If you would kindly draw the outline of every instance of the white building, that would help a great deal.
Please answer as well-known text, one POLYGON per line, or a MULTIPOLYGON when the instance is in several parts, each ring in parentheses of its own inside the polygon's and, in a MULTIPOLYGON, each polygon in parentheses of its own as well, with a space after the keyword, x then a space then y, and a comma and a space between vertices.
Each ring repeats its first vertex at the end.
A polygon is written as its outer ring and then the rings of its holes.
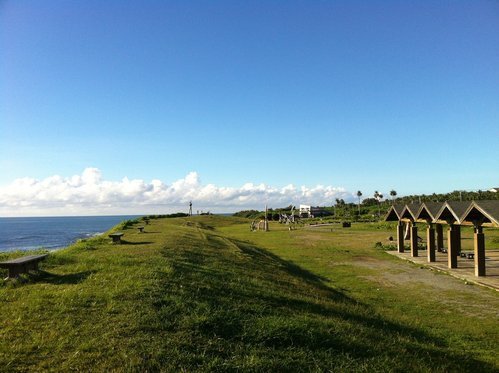
POLYGON ((302 217, 307 216, 305 217, 310 217, 311 213, 311 206, 309 205, 304 205, 300 204, 299 209, 299 216, 302 217))

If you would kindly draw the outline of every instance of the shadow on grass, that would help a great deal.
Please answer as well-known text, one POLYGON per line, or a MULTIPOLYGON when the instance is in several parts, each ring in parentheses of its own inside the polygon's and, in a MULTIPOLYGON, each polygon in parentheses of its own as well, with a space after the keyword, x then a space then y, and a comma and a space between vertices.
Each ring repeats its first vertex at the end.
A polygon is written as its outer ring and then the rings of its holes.
POLYGON ((59 275, 51 273, 44 271, 40 271, 36 274, 31 276, 33 281, 38 282, 42 282, 51 284, 56 285, 64 285, 77 284, 82 282, 87 279, 90 275, 94 273, 94 271, 85 271, 76 273, 72 273, 63 275, 59 275))
POLYGON ((242 241, 231 240, 241 251, 243 253, 251 257, 251 259, 264 265, 267 260, 274 265, 276 264, 287 272, 291 276, 297 277, 306 282, 315 286, 318 286, 331 292, 334 291, 323 284, 331 282, 326 278, 313 273, 297 265, 291 261, 285 260, 278 256, 266 250, 247 243, 242 241))
MULTIPOLYGON (((121 244, 122 245, 145 245, 154 243, 155 242, 149 241, 131 242, 132 241, 121 240, 121 244)), ((120 244, 116 244, 119 246, 120 244)))
MULTIPOLYGON (((189 238, 184 242, 180 239, 174 250, 164 248, 163 255, 167 257, 173 271, 164 274, 163 286, 156 295, 155 305, 160 326, 170 337, 177 333, 190 343, 184 347, 185 353, 176 354, 177 367, 195 368, 223 358, 226 369, 238 369, 249 354, 256 354, 263 370, 335 370, 339 366, 348 366, 348 370, 492 371, 494 366, 476 359, 468 353, 461 353, 450 347, 447 341, 420 329, 394 322, 374 312, 370 306, 361 303, 343 293, 327 286, 329 280, 313 273, 262 248, 240 241, 214 235, 196 247, 189 238)), ((165 349, 163 359, 170 360, 169 349, 165 349)))

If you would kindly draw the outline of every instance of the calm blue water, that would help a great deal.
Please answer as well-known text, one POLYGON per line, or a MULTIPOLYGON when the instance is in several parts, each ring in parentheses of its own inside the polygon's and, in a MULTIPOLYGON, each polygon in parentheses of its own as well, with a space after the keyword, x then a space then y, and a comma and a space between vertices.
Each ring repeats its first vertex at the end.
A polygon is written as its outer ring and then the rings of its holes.
POLYGON ((0 218, 0 251, 25 250, 38 248, 55 249, 65 247, 69 245, 78 239, 90 237, 106 231, 114 226, 124 220, 136 218, 138 216, 87 216, 83 217, 36 217, 0 218))

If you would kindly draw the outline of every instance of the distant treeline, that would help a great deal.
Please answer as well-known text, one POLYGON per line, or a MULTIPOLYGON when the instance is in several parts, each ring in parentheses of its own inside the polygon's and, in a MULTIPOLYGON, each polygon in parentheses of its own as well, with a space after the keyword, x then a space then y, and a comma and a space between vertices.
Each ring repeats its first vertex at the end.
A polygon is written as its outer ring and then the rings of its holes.
POLYGON ((257 210, 242 210, 244 211, 240 211, 233 214, 233 216, 247 218, 253 218, 253 219, 258 217, 261 215, 263 218, 264 214, 265 213, 257 210))
MULTIPOLYGON (((335 220, 342 221, 375 221, 384 216, 387 212, 392 203, 399 204, 404 204, 414 202, 434 202, 457 201, 486 200, 499 200, 499 193, 479 190, 478 192, 454 191, 449 193, 439 194, 434 193, 430 195, 423 194, 419 195, 411 195, 389 199, 379 200, 373 197, 361 199, 360 206, 358 202, 345 202, 342 198, 332 202, 331 206, 317 206, 323 211, 320 215, 316 213, 314 217, 319 218, 327 216, 335 220)), ((299 215, 298 209, 292 205, 280 208, 268 208, 268 220, 279 220, 279 213, 290 215, 293 208, 295 217, 299 215)), ((255 219, 263 219, 265 216, 265 212, 256 210, 245 210, 234 213, 234 216, 255 219)))
POLYGON ((168 214, 154 215, 143 216, 142 220, 154 219, 167 218, 172 218, 185 217, 190 216, 186 213, 179 212, 177 213, 168 214))
POLYGON ((499 193, 496 192, 484 191, 479 190, 475 192, 463 191, 455 191, 448 193, 442 194, 438 194, 434 193, 430 195, 412 195, 401 197, 395 198, 395 203, 404 203, 402 204, 413 202, 434 202, 457 201, 487 200, 499 200, 499 193))
POLYGON ((164 218, 172 218, 185 217, 189 216, 188 214, 179 212, 179 213, 168 214, 158 215, 148 215, 141 217, 138 218, 125 220, 120 223, 117 227, 121 230, 125 230, 130 228, 136 224, 143 222, 147 223, 150 220, 164 218))
MULTIPOLYGON (((298 216, 299 211, 295 211, 298 209, 292 205, 288 205, 290 206, 279 208, 268 208, 268 220, 279 220, 279 215, 284 214, 291 215, 293 209, 294 207, 294 216, 298 216)), ((265 216, 265 211, 251 210, 245 210, 234 213, 233 216, 254 219, 263 219, 265 216)))

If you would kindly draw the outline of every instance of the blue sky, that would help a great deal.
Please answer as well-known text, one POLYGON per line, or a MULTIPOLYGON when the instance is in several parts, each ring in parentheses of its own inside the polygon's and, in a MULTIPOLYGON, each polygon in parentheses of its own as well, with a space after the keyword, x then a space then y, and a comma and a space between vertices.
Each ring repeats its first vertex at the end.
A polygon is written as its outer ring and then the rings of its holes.
MULTIPOLYGON (((60 177, 58 188, 68 187, 70 178, 96 172, 100 187, 128 180, 143 181, 145 190, 152 188, 152 180, 161 180, 165 188, 194 178, 197 192, 209 185, 219 190, 240 192, 245 184, 281 190, 292 183, 296 190, 291 198, 298 198, 302 185, 308 190, 330 190, 323 198, 314 193, 318 203, 361 190, 368 197, 376 190, 386 193, 395 188, 399 195, 491 188, 499 182, 499 4, 495 1, 285 1, 19 1, 0 2, 0 188, 7 197, 0 199, 0 213, 9 214, 23 203, 30 205, 26 194, 17 193, 20 179, 37 186, 39 195, 56 174, 60 177)), ((44 212, 51 199, 32 205, 31 213, 44 212)), ((208 207, 215 200, 191 193, 208 207)), ((225 209, 244 205, 228 200, 225 209)), ((177 195, 179 205, 185 201, 177 195)))

